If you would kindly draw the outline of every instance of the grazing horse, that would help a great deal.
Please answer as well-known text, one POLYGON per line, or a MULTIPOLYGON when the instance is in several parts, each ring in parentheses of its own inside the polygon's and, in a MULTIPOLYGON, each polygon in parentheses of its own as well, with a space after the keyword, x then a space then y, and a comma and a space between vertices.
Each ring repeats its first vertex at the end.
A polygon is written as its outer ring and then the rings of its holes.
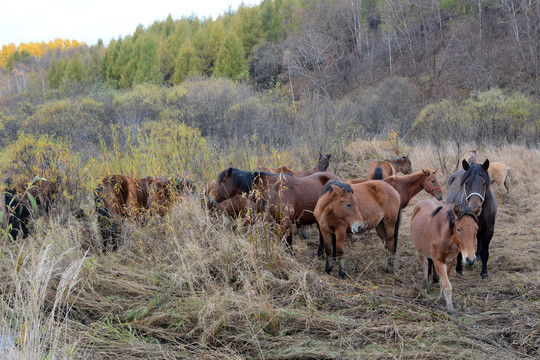
POLYGON ((450 272, 456 261, 458 253, 462 254, 462 260, 465 265, 473 265, 476 259, 474 248, 478 226, 478 216, 481 210, 480 205, 474 209, 466 205, 448 205, 436 200, 430 199, 419 202, 414 208, 411 223, 411 238, 420 258, 423 267, 424 289, 427 293, 429 286, 429 275, 432 263, 441 280, 440 300, 444 294, 449 315, 456 316, 452 301, 452 287, 449 280, 450 272))
MULTIPOLYGON (((358 200, 358 206, 364 222, 364 230, 376 229, 377 234, 381 239, 389 254, 386 270, 387 274, 393 272, 394 257, 397 249, 397 242, 401 211, 401 206, 400 195, 394 188, 384 181, 377 180, 373 180, 351 185, 354 194, 358 200)), ((324 241, 321 236, 318 252, 318 256, 322 256, 324 252, 324 241)))
POLYGON ((219 174, 215 192, 215 201, 219 203, 227 199, 231 199, 238 195, 247 194, 251 200, 256 204, 257 210, 267 209, 270 215, 281 227, 281 235, 286 237, 287 243, 292 247, 293 228, 296 222, 303 225, 308 225, 316 222, 313 212, 323 186, 330 180, 337 179, 336 175, 325 172, 316 173, 304 178, 297 178, 289 174, 270 173, 262 171, 245 171, 230 167, 219 174))
POLYGON ((204 194, 206 199, 206 208, 209 210, 215 210, 223 212, 227 214, 232 217, 237 217, 246 216, 248 209, 248 200, 247 196, 240 195, 240 194, 228 199, 226 199, 220 202, 219 203, 215 201, 215 192, 217 184, 216 179, 207 184, 204 190, 204 194))
POLYGON ((144 178, 135 178, 122 175, 109 175, 104 177, 94 190, 94 199, 100 230, 103 240, 103 250, 106 251, 108 242, 112 242, 113 250, 117 250, 117 243, 120 233, 121 222, 123 218, 130 217, 140 218, 151 210, 162 216, 164 216, 178 194, 183 194, 195 191, 195 185, 189 180, 185 179, 148 177, 144 178))
MULTIPOLYGON (((405 208, 413 197, 423 190, 435 197, 440 201, 443 199, 443 194, 440 185, 436 176, 436 173, 438 169, 434 170, 427 169, 417 173, 398 177, 396 176, 391 176, 384 179, 383 180, 392 186, 399 194, 401 198, 401 209, 405 208)), ((366 182, 368 180, 361 180, 357 179, 352 181, 353 184, 366 182)))
MULTIPOLYGON (((488 174, 488 170, 490 166, 489 159, 482 164, 470 164, 464 159, 462 163, 463 169, 457 171, 450 176, 448 180, 449 189, 447 196, 446 203, 451 204, 467 204, 473 208, 481 205, 481 211, 478 217, 477 248, 476 254, 482 261, 482 269, 480 274, 483 279, 488 278, 487 265, 489 254, 489 245, 494 233, 494 228, 497 211, 497 204, 495 196, 490 186, 490 178, 488 174)), ((456 267, 456 271, 461 275, 462 271, 461 254, 458 254, 458 259, 456 267)))
POLYGON ((146 182, 148 189, 148 207, 161 216, 165 216, 169 209, 177 198, 182 195, 195 192, 196 188, 193 182, 189 179, 177 178, 160 178, 148 177, 141 181, 146 182))
POLYGON ((320 232, 323 240, 326 256, 326 266, 325 270, 329 275, 333 267, 333 258, 337 256, 339 263, 339 278, 343 279, 345 275, 343 268, 343 258, 346 233, 358 233, 363 231, 364 225, 363 220, 358 205, 358 200, 354 194, 350 185, 334 180, 330 180, 323 188, 319 199, 314 210, 314 215, 319 225, 320 232))
POLYGON ((329 166, 330 158, 331 158, 331 154, 325 154, 319 153, 318 163, 316 167, 311 170, 306 171, 302 171, 295 173, 294 174, 295 177, 300 178, 308 176, 318 172, 326 172, 329 166))
POLYGON ((59 184, 57 180, 51 180, 36 178, 29 182, 23 178, 16 176, 14 178, 8 177, 5 181, 5 192, 4 196, 8 225, 8 235, 15 241, 20 233, 22 232, 23 239, 27 237, 29 233, 28 221, 31 215, 31 210, 34 205, 39 209, 48 213, 57 194, 59 189, 59 184))
POLYGON ((408 156, 403 156, 392 159, 386 159, 381 161, 377 161, 373 163, 369 166, 368 171, 367 180, 381 180, 385 178, 389 177, 393 175, 397 175, 398 172, 402 172, 404 175, 408 175, 412 173, 412 165, 410 160, 408 156))

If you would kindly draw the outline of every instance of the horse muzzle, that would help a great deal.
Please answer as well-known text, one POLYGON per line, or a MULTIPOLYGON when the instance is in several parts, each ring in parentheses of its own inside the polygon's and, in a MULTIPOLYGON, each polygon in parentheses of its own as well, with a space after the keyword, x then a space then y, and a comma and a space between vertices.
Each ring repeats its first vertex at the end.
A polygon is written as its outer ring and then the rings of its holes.
POLYGON ((476 259, 476 256, 472 257, 467 256, 465 257, 464 255, 463 260, 463 264, 466 266, 471 266, 475 263, 476 259))
POLYGON ((438 201, 442 201, 443 200, 443 196, 442 192, 437 194, 435 195, 437 196, 435 196, 438 201))
POLYGON ((364 231, 364 226, 362 224, 358 223, 354 222, 356 223, 351 224, 351 231, 353 234, 358 233, 362 233, 360 232, 364 231))

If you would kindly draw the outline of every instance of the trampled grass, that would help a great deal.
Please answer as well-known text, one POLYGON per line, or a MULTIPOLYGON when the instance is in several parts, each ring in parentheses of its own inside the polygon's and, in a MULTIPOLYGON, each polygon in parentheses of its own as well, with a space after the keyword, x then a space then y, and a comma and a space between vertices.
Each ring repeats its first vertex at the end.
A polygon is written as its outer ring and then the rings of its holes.
MULTIPOLYGON (((7 358, 162 359, 194 358, 215 359, 386 359, 390 358, 417 359, 495 359, 536 358, 540 356, 540 251, 537 245, 540 233, 537 223, 540 218, 540 151, 516 146, 478 150, 478 157, 504 162, 512 167, 512 185, 508 204, 499 205, 495 234, 490 247, 489 280, 480 280, 478 263, 460 278, 452 271, 451 278, 457 320, 452 320, 437 304, 439 285, 432 285, 427 296, 421 290, 421 268, 409 235, 411 211, 416 202, 430 196, 422 191, 403 212, 394 274, 385 274, 386 252, 375 232, 354 237, 346 246, 346 280, 338 280, 336 269, 330 276, 324 273, 324 259, 315 258, 319 237, 314 227, 307 230, 308 239, 295 235, 293 256, 276 233, 275 225, 260 217, 249 227, 223 215, 210 215, 203 209, 198 195, 189 196, 174 206, 166 217, 150 219, 143 224, 125 220, 118 252, 102 254, 98 249, 100 241, 91 204, 86 204, 87 219, 76 219, 65 209, 54 209, 48 218, 37 219, 30 238, 13 243, 3 240, 0 264, 0 351, 7 358)), ((376 151, 383 146, 371 143, 355 143, 341 162, 339 175, 345 178, 363 177, 372 158, 392 155, 376 151)), ((437 167, 438 160, 428 148, 408 148, 414 170, 437 167)), ((440 173, 439 180, 444 185, 449 174, 440 173)))

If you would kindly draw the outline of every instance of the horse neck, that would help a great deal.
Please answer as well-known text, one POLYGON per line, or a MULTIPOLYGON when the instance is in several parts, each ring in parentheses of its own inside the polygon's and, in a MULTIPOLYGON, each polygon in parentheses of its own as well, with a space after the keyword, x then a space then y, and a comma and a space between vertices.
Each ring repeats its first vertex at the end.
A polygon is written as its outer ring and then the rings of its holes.
POLYGON ((423 172, 415 174, 402 176, 393 178, 396 184, 396 188, 400 187, 398 192, 402 195, 401 203, 402 201, 402 207, 405 207, 412 198, 420 192, 423 188, 423 183, 427 176, 423 172))

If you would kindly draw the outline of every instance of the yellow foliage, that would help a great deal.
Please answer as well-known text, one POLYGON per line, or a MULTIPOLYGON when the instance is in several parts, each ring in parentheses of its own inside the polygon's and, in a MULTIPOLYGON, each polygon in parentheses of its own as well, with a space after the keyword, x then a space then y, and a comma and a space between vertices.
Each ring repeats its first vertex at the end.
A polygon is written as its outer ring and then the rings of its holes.
POLYGON ((0 67, 4 68, 7 63, 8 59, 17 51, 19 52, 26 51, 32 56, 41 57, 46 51, 54 49, 62 49, 62 50, 84 46, 85 44, 84 42, 80 42, 76 40, 62 39, 57 38, 57 39, 47 42, 49 43, 41 42, 36 42, 22 43, 17 46, 12 43, 7 45, 3 45, 0 54, 0 67))

